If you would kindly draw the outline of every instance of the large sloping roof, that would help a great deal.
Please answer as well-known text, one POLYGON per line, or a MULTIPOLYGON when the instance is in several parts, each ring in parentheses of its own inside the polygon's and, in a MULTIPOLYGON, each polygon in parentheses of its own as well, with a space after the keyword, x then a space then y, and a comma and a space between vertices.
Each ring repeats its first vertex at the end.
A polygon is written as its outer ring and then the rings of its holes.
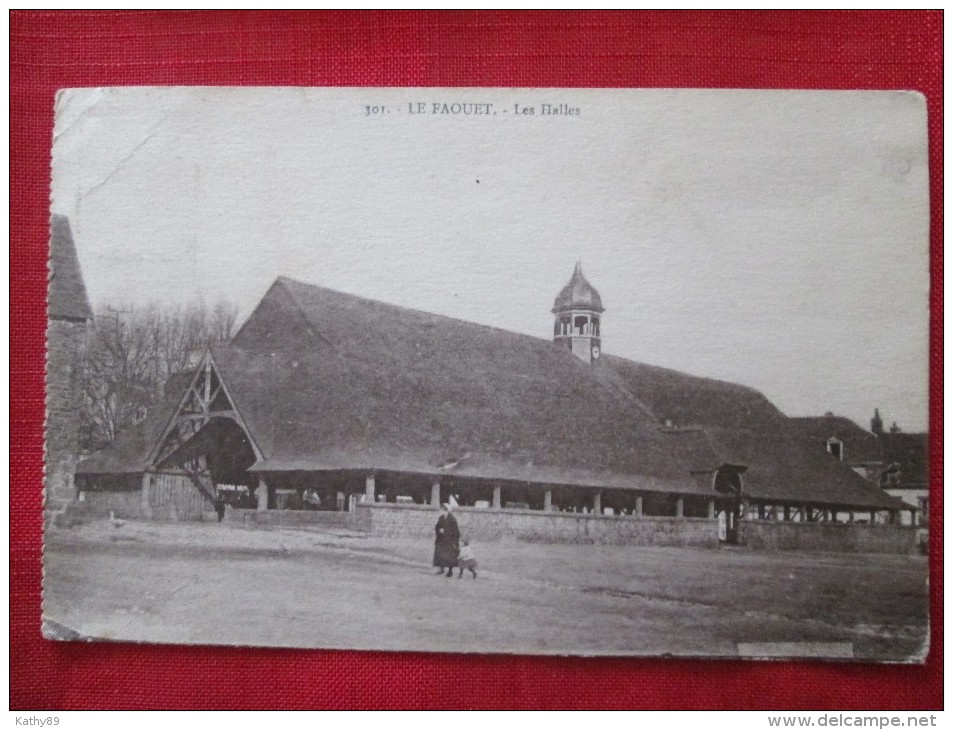
POLYGON ((676 427, 705 426, 756 430, 776 426, 787 418, 763 394, 749 387, 708 378, 694 376, 670 369, 635 362, 606 354, 599 363, 616 375, 622 388, 647 406, 660 422, 670 421, 676 427))
POLYGON ((793 437, 803 438, 813 442, 816 448, 824 452, 829 439, 834 438, 843 443, 843 461, 852 464, 878 464, 881 460, 881 443, 877 436, 871 432, 865 430, 848 418, 829 414, 817 417, 796 417, 788 419, 788 427, 793 437))
POLYGON ((687 469, 690 473, 703 475, 710 482, 715 471, 724 465, 733 463, 730 458, 719 452, 719 448, 707 430, 699 428, 677 429, 665 429, 674 458, 687 469))
POLYGON ((288 413, 296 408, 296 397, 291 377, 294 373, 295 361, 276 353, 250 351, 224 345, 214 345, 211 349, 212 360, 220 375, 234 406, 238 411, 258 450, 263 454, 272 454, 275 430, 288 413))
POLYGON ((548 341, 343 294, 281 278, 232 342, 230 358, 271 357, 274 371, 270 378, 248 378, 254 396, 231 384, 239 410, 247 399, 268 403, 261 390, 275 388, 269 450, 256 470, 297 470, 371 468, 442 474, 446 463, 460 461, 452 473, 458 476, 685 491, 697 490, 672 452, 653 415, 632 398, 619 398, 595 370, 548 341))
POLYGON ((712 494, 712 474, 722 464, 746 465, 745 490, 752 498, 885 508, 898 506, 890 497, 805 440, 792 438, 785 427, 789 420, 757 390, 608 356, 590 366, 549 341, 349 295, 280 277, 229 345, 212 348, 212 359, 261 456, 253 471, 381 470, 498 480, 712 494))
POLYGON ((51 223, 49 293, 49 317, 53 319, 61 318, 72 319, 92 319, 93 315, 88 299, 68 219, 61 215, 53 215, 51 223))

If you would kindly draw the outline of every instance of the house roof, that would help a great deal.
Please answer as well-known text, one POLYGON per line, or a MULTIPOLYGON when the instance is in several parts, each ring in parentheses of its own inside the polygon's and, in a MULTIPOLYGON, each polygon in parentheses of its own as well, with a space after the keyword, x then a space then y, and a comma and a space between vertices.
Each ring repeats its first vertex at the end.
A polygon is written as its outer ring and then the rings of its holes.
POLYGON ((745 488, 755 497, 887 508, 895 501, 823 452, 816 454, 802 440, 791 440, 784 427, 788 419, 756 390, 607 356, 591 366, 550 341, 362 298, 280 277, 228 346, 213 347, 211 357, 262 458, 251 469, 261 472, 369 469, 472 478, 711 495, 711 475, 721 464, 747 465, 745 488), (662 426, 665 419, 672 419, 676 428, 662 426))
POLYGON ((147 411, 146 418, 124 431, 110 444, 80 461, 76 468, 76 475, 123 474, 130 474, 144 471, 149 465, 148 460, 153 447, 164 431, 185 389, 191 381, 194 373, 181 373, 170 379, 165 388, 165 397, 161 403, 147 411))
POLYGON ((775 427, 756 430, 710 428, 708 432, 720 459, 728 463, 739 463, 748 466, 742 477, 743 492, 751 498, 782 503, 806 503, 848 507, 890 509, 903 508, 902 502, 891 496, 810 441, 794 437, 782 422, 775 427))
POLYGON ((928 484, 928 453, 929 441, 927 433, 888 433, 880 435, 884 463, 887 468, 892 464, 896 464, 899 469, 900 488, 926 488, 928 484))
POLYGON ((49 292, 49 301, 48 316, 52 319, 92 319, 93 315, 88 299, 72 235, 68 218, 61 215, 53 215, 51 222, 49 292))
POLYGON ((849 464, 878 464, 881 460, 881 443, 876 434, 865 430, 848 418, 828 414, 823 416, 813 417, 797 417, 788 419, 788 426, 793 436, 810 440, 821 453, 826 452, 828 441, 833 438, 839 440, 843 445, 843 461, 849 464))

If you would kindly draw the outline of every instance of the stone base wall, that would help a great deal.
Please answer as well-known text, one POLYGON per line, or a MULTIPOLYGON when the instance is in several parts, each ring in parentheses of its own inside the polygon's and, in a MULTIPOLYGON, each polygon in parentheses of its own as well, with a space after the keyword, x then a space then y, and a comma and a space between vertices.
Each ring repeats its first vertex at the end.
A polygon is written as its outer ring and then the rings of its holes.
MULTIPOLYGON (((543 543, 647 546, 718 547, 718 520, 705 518, 635 517, 504 509, 459 508, 453 510, 463 538, 483 543, 507 538, 543 543)), ((781 522, 746 520, 739 527, 740 544, 755 550, 777 550, 909 554, 918 553, 918 528, 900 525, 781 522)), ((231 524, 284 527, 332 527, 364 531, 378 537, 432 539, 439 509, 424 505, 377 503, 357 505, 354 512, 294 510, 259 510, 226 508, 224 520, 231 524)), ((72 504, 74 513, 104 518, 112 511, 122 519, 193 520, 218 519, 187 477, 164 475, 162 484, 151 486, 149 509, 143 508, 141 490, 84 492, 85 501, 72 504)))
MULTIPOLYGON (((460 507, 454 510, 463 538, 483 542, 511 538, 541 543, 718 547, 718 520, 705 518, 645 517, 639 518, 588 514, 505 509, 499 510, 460 507)), ((357 505, 353 525, 376 536, 432 539, 439 511, 429 506, 378 503, 357 505)))
POLYGON ((225 512, 224 521, 232 524, 307 528, 308 527, 337 527, 347 529, 353 528, 355 522, 354 513, 331 511, 293 510, 274 510, 236 509, 227 507, 225 512))
POLYGON ((864 524, 751 521, 743 521, 740 526, 741 543, 754 550, 785 550, 910 554, 918 552, 917 528, 899 525, 870 525, 864 524))

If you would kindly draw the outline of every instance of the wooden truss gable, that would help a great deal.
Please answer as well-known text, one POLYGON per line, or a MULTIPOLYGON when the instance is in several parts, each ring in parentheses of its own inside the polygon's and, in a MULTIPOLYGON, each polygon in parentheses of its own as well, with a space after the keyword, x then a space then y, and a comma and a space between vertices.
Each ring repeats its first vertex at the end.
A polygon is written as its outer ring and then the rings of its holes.
MULTIPOLYGON (((188 455, 187 447, 213 418, 227 418, 235 421, 249 437, 249 442, 254 444, 245 425, 232 400, 213 360, 211 353, 207 352, 203 358, 196 373, 150 455, 149 463, 155 467, 175 466, 187 468, 194 457, 188 455), (178 453, 183 457, 179 464, 175 458, 178 453)), ((258 457, 257 448, 253 446, 258 457)))

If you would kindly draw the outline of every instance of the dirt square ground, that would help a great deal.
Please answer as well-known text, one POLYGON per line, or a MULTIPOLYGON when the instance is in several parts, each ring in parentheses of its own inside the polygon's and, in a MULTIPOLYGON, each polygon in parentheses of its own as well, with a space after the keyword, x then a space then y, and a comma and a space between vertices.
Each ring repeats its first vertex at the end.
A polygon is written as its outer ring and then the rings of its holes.
POLYGON ((854 660, 917 661, 928 652, 927 558, 916 556, 814 553, 761 553, 739 548, 710 549, 609 547, 532 544, 518 541, 476 544, 478 579, 436 576, 430 541, 380 539, 340 529, 313 530, 245 528, 211 523, 168 524, 128 522, 119 529, 105 520, 48 533, 45 553, 44 616, 48 635, 125 641, 282 646, 378 650, 606 655, 739 656, 739 644, 815 642, 814 647, 847 647, 854 660))

